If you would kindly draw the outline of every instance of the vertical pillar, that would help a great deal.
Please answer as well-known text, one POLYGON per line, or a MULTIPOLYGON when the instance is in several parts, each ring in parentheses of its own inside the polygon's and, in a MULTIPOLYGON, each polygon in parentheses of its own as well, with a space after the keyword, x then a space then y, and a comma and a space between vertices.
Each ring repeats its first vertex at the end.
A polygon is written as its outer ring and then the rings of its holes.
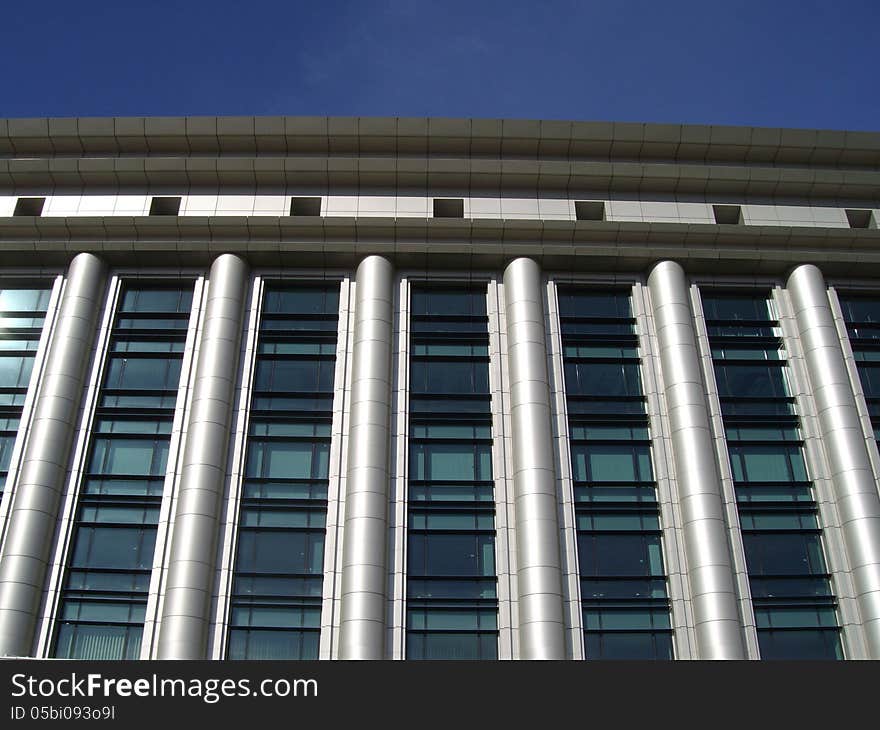
POLYGON ((564 608, 559 540, 558 505, 549 395, 546 344, 540 267, 529 258, 518 258, 508 265, 503 276, 507 329, 511 411, 519 619, 520 659, 566 659, 564 608))
POLYGON ((841 532, 851 571, 870 659, 880 659, 880 501, 839 338, 834 322, 822 273, 815 265, 803 264, 790 274, 787 284, 796 318, 812 392, 817 408, 819 425, 833 485, 835 501, 841 521, 841 532))
POLYGON ((72 260, 62 296, 56 325, 51 339, 30 433, 25 446, 17 487, 13 496, 7 534, 0 559, 0 656, 30 656, 34 641, 35 629, 53 543, 79 411, 98 319, 105 292, 106 268, 102 261, 90 253, 80 253, 72 260))
POLYGON ((387 523, 389 479, 389 448, 393 319, 393 267, 387 259, 374 255, 364 259, 357 268, 349 445, 343 538, 343 552, 339 657, 343 659, 381 659, 385 657, 387 523))
POLYGON ((724 514, 723 494, 716 459, 685 276, 680 265, 672 261, 663 261, 654 266, 648 278, 660 353, 660 363, 671 431, 675 479, 681 511, 683 534, 694 614, 698 659, 747 659, 743 631, 737 604, 734 569, 728 541, 728 527, 724 514))
POLYGON ((210 603, 214 584, 216 547, 227 462, 227 456, 239 359, 244 307, 247 292, 248 268, 243 260, 233 254, 223 254, 215 260, 210 270, 205 315, 193 386, 193 392, 168 564, 164 603, 158 641, 158 659, 206 659, 210 603))

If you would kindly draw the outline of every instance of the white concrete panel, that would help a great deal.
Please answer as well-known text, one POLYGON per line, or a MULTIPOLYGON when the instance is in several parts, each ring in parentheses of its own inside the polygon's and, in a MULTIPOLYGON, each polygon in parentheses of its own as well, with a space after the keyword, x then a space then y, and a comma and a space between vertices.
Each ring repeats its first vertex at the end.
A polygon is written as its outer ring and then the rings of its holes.
POLYGON ((742 206, 743 223, 746 225, 780 225, 780 223, 777 211, 777 206, 771 205, 750 205, 742 206))
POLYGON ((678 208, 675 202, 667 202, 643 201, 641 204, 643 220, 647 222, 662 222, 677 223, 679 220, 678 208))
POLYGON ((845 228, 849 228, 849 223, 845 213, 845 209, 834 207, 816 206, 810 208, 815 224, 822 227, 845 228))
POLYGON ((288 215, 290 210, 290 197, 283 195, 267 195, 263 196, 255 196, 254 201, 253 214, 261 216, 281 216, 288 215))
POLYGON ((612 200, 607 203, 606 210, 606 219, 613 221, 620 221, 641 222, 643 219, 641 205, 638 201, 618 200, 612 200))
POLYGON ((357 212, 358 216, 373 217, 394 217, 396 212, 396 207, 397 203, 396 196, 386 195, 382 196, 359 196, 357 212))
POLYGON ((218 195, 191 195, 189 196, 184 196, 181 202, 180 215, 211 216, 216 214, 218 202, 218 195))
POLYGON ((249 215, 253 213, 254 207, 254 195, 222 195, 218 197, 216 212, 219 215, 249 215))
POLYGON ((686 202, 677 202, 678 215, 680 222, 695 223, 714 223, 714 215, 711 207, 708 203, 686 202))
POLYGON ((574 219, 574 207, 572 201, 566 199, 544 198, 538 198, 538 204, 539 216, 541 219, 556 220, 570 220, 574 219))
POLYGON ((43 211, 43 216, 69 216, 76 215, 82 195, 60 195, 58 196, 49 196, 46 201, 43 211))
POLYGON ((538 201, 537 198, 501 198, 501 214, 502 218, 518 219, 539 219, 538 201))
POLYGON ((784 225, 807 226, 812 226, 814 222, 813 217, 809 208, 802 206, 785 206, 781 205, 776 207, 776 212, 780 223, 784 225))
POLYGON ((501 199, 498 197, 470 197, 469 202, 470 218, 486 218, 497 219, 502 217, 501 199))
POLYGON ((423 196, 397 196, 396 201, 396 215, 399 217, 426 217, 430 215, 429 209, 430 203, 430 198, 423 196))
POLYGON ((142 216, 148 214, 150 197, 146 195, 117 195, 114 210, 114 215, 125 216, 142 216))
POLYGON ((115 211, 116 195, 84 195, 81 199, 77 214, 85 216, 104 216, 113 215, 115 211))
POLYGON ((0 196, 0 217, 8 217, 12 216, 18 199, 17 196, 0 196))
POLYGON ((326 208, 326 215, 356 217, 358 209, 358 196, 354 195, 350 196, 332 195, 327 197, 326 208))

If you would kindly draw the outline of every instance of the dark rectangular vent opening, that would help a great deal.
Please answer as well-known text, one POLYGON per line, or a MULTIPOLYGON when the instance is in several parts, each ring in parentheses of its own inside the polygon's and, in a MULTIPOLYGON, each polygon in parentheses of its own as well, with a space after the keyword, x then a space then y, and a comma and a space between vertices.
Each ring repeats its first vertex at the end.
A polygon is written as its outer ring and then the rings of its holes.
POLYGON ((872 210, 846 209, 845 212, 850 228, 860 228, 865 229, 874 227, 872 210))
POLYGON ((736 205, 712 205, 716 224, 736 225, 743 224, 741 207, 736 205))
POLYGON ((22 197, 17 199, 13 214, 13 216, 32 216, 36 217, 41 216, 45 201, 45 197, 22 197))
POLYGON ((311 216, 315 217, 321 215, 321 197, 291 197, 290 216, 311 216))
POLYGON ((464 212, 463 199, 445 199, 435 198, 433 201, 433 217, 438 218, 464 218, 464 212))
POLYGON ((177 216, 179 213, 181 197, 152 197, 149 214, 151 216, 177 216))
POLYGON ((602 221, 606 220, 605 215, 605 203, 600 201, 575 201, 576 220, 585 221, 602 221))

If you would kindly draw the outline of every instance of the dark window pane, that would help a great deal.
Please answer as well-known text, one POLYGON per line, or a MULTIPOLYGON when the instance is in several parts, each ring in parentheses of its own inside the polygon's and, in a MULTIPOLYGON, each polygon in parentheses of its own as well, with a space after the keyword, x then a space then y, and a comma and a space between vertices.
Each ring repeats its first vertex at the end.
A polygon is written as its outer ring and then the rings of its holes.
POLYGON ((618 576, 663 576, 663 570, 659 535, 645 534, 598 534, 578 534, 578 549, 581 576, 609 577, 618 576))
POLYGON ((799 533, 744 533, 743 539, 748 568, 750 575, 799 575, 822 574, 826 572, 825 562, 822 554, 819 535, 812 533, 805 534, 799 533))
POLYGON ((558 296, 560 312, 563 317, 579 316, 584 317, 627 318, 631 317, 630 292, 615 292, 589 293, 560 289, 558 296))
POLYGON ((409 541, 410 556, 409 560, 410 574, 416 576, 459 576, 463 577, 494 576, 494 537, 490 535, 458 534, 410 534, 409 541))
POLYGON ((710 293, 704 293, 702 299, 704 313, 706 318, 712 320, 770 320, 767 296, 736 296, 714 295, 710 293))
POLYGON ((758 630, 758 636, 761 658, 767 660, 792 660, 796 659, 819 660, 839 660, 844 658, 838 629, 787 630, 758 630))
POLYGON ((444 660, 492 660, 497 659, 497 637, 494 633, 490 634, 435 633, 407 632, 407 659, 444 660))
POLYGON ((320 634, 316 631, 288 631, 252 629, 230 629, 229 636, 228 660, 317 660, 320 634))
POLYGON ((647 444, 588 443, 586 444, 572 444, 571 449, 572 464, 575 481, 602 482, 632 482, 649 481, 653 480, 649 448, 647 444))
POLYGON ((106 388, 130 390, 176 390, 179 385, 181 366, 181 360, 177 358, 132 358, 114 357, 110 359, 105 385, 106 388))
POLYGON ((296 531, 262 531, 244 530, 240 533, 237 571, 242 572, 269 573, 323 573, 323 549, 324 537, 323 533, 296 531))
POLYGON ((321 315, 338 315, 338 308, 339 284, 324 288, 308 288, 304 287, 285 290, 279 289, 270 289, 265 293, 264 312, 271 313, 321 315))
POLYGON ((139 658, 142 632, 142 627, 83 625, 62 623, 59 628, 56 644, 55 657, 60 658, 95 660, 118 660, 122 659, 133 660, 139 658))
POLYGON ((486 296, 485 291, 437 289, 413 287, 411 298, 411 308, 414 315, 480 316, 486 316, 486 296))
POLYGON ((587 659, 630 660, 672 659, 672 638, 670 633, 642 633, 610 632, 598 633, 588 632, 585 636, 585 650, 587 659))
POLYGON ((461 362, 439 361, 412 361, 410 376, 412 393, 453 394, 489 393, 488 361, 465 361, 461 362))
POLYGON ((71 563, 72 567, 85 568, 101 568, 127 570, 146 570, 152 567, 156 533, 155 528, 88 527, 83 526, 78 529, 71 563))
POLYGON ((784 397, 788 395, 783 374, 781 367, 769 365, 726 365, 716 364, 715 369, 720 397, 784 397))
POLYGON ((603 396, 609 398, 642 395, 642 389, 638 363, 618 363, 574 362, 568 361, 565 365, 566 391, 569 395, 580 395, 603 396))

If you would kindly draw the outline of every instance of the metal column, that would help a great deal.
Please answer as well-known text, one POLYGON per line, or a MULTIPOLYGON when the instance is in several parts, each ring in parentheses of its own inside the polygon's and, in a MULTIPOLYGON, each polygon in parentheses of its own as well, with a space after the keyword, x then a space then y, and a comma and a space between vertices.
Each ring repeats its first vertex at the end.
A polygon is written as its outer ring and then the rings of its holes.
POLYGON ((865 634, 869 658, 880 659, 880 501, 839 338, 834 322, 822 273, 815 265, 805 264, 796 268, 789 277, 787 285, 795 314, 812 392, 817 408, 819 425, 833 485, 836 505, 841 519, 841 531, 852 574, 861 621, 865 634))
POLYGON ((557 492, 548 380, 546 343, 540 269, 536 261, 520 257, 507 266, 503 278, 506 313, 510 386, 518 591, 520 654, 521 659, 566 659, 566 652, 557 492))
POLYGON ((728 526, 725 519, 723 495, 711 430, 685 275, 680 265, 672 261, 663 261, 654 266, 648 278, 660 354, 660 364, 671 431, 675 478, 683 523, 682 527, 693 608, 699 659, 747 659, 743 629, 738 609, 734 567, 728 541, 728 526))
POLYGON ((105 293, 106 269, 102 261, 90 253, 79 253, 71 263, 63 293, 56 325, 51 340, 42 381, 11 507, 8 530, 0 560, 0 656, 28 656, 32 654, 37 615, 41 602, 66 476, 98 319, 105 293))
POLYGON ((356 274, 356 294, 353 353, 351 412, 344 520, 339 659, 380 659, 385 658, 388 508, 392 338, 393 334, 393 291, 394 271, 391 263, 381 256, 369 256, 359 264, 356 274))
POLYGON ((205 659, 211 597, 214 584, 216 547, 227 462, 227 455, 240 351, 240 343, 248 279, 248 267, 243 260, 233 254, 223 254, 215 260, 210 270, 204 324, 200 342, 179 492, 177 500, 161 624, 159 628, 158 659, 205 659))

